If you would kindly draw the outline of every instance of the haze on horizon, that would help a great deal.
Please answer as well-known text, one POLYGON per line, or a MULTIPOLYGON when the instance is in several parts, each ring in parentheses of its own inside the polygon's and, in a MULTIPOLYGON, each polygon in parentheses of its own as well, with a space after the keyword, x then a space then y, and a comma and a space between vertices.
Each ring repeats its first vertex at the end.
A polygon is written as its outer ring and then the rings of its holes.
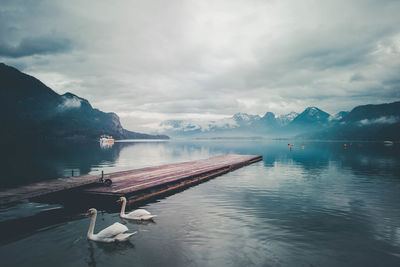
POLYGON ((0 7, 0 61, 17 68, 38 78, 58 93, 71 92, 89 100, 93 106, 101 110, 118 113, 125 128, 136 131, 153 131, 161 121, 169 119, 218 119, 228 117, 237 112, 262 115, 269 111, 279 114, 295 111, 300 112, 309 106, 316 106, 332 114, 362 104, 392 102, 400 99, 400 1, 275 1, 248 0, 220 1, 120 1, 113 3, 106 1, 22 1, 4 0, 0 7))

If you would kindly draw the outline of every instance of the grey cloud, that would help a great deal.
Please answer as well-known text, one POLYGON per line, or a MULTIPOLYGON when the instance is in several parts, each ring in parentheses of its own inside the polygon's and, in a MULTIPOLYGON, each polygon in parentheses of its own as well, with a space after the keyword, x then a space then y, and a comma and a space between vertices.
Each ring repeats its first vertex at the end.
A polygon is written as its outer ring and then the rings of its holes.
POLYGON ((392 79, 390 79, 382 81, 382 85, 386 86, 395 87, 395 88, 400 90, 400 79, 396 78, 392 79))
POLYGON ((365 80, 365 78, 362 74, 358 73, 355 73, 355 74, 351 76, 350 81, 350 82, 354 82, 361 81, 365 80))
POLYGON ((18 44, 14 45, 10 45, 6 43, 0 43, 0 56, 16 58, 35 55, 44 55, 61 53, 70 51, 72 48, 72 42, 68 39, 64 38, 60 38, 48 36, 43 36, 39 37, 30 37, 22 39, 18 44))
POLYGON ((343 67, 350 66, 354 64, 358 64, 364 60, 364 56, 368 53, 366 53, 369 49, 362 47, 363 48, 351 49, 355 51, 348 50, 342 49, 344 50, 318 50, 313 52, 310 54, 303 55, 305 56, 299 60, 299 64, 300 63, 304 65, 302 66, 315 68, 321 70, 327 69, 335 67, 343 67))

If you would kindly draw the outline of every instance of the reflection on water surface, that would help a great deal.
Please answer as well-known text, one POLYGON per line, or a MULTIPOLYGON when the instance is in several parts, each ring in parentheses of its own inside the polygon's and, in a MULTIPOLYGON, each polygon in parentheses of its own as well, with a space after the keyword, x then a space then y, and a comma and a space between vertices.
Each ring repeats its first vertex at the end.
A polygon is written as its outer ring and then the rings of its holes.
POLYGON ((11 151, 4 151, 2 187, 11 187, 30 182, 70 175, 71 170, 80 174, 110 172, 205 158, 225 153, 254 154, 263 155, 263 161, 232 172, 174 195, 162 198, 142 206, 158 216, 153 224, 138 224, 120 220, 118 207, 99 212, 95 232, 117 221, 126 224, 129 229, 139 233, 127 244, 98 244, 86 241, 89 219, 82 216, 79 208, 74 209, 53 204, 24 203, 1 210, 0 229, 8 233, 0 245, 0 256, 5 266, 116 266, 217 266, 221 265, 244 266, 400 266, 400 150, 398 144, 387 146, 381 143, 347 143, 346 149, 342 142, 293 142, 293 146, 288 146, 287 142, 232 140, 198 141, 187 142, 139 143, 115 143, 110 149, 102 149, 99 145, 19 148, 11 151))

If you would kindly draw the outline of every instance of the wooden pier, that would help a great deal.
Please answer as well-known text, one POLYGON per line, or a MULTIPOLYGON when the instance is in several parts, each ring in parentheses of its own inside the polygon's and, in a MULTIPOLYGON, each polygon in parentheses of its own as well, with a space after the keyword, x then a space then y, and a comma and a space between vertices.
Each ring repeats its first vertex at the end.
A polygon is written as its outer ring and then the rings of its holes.
POLYGON ((117 198, 121 196, 125 196, 129 197, 131 202, 143 200, 161 194, 207 180, 261 160, 263 156, 249 155, 239 155, 232 154, 218 156, 211 158, 187 162, 177 163, 159 166, 105 174, 104 180, 108 179, 112 180, 112 184, 108 186, 98 182, 102 175, 86 175, 74 177, 57 179, 29 185, 7 190, 0 191, 0 205, 4 205, 26 199, 64 192, 70 190, 78 190, 85 195, 106 196, 117 198))

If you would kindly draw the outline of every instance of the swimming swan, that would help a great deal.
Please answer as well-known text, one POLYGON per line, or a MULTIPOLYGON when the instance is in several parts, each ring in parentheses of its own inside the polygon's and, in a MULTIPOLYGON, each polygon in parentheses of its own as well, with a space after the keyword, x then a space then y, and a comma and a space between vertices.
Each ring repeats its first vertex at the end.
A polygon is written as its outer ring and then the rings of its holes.
POLYGON ((152 220, 157 215, 152 215, 151 213, 144 209, 138 209, 131 212, 127 214, 125 214, 125 210, 126 204, 127 201, 125 197, 120 197, 120 199, 116 201, 118 202, 122 202, 122 205, 120 215, 121 218, 131 220, 152 220))
POLYGON ((91 221, 87 235, 88 239, 93 241, 110 243, 113 242, 122 242, 126 241, 132 236, 138 232, 128 233, 124 233, 129 230, 128 229, 125 225, 122 224, 117 222, 106 228, 96 234, 92 233, 94 232, 95 223, 97 215, 97 210, 93 208, 90 208, 86 214, 86 216, 92 215, 91 221))

